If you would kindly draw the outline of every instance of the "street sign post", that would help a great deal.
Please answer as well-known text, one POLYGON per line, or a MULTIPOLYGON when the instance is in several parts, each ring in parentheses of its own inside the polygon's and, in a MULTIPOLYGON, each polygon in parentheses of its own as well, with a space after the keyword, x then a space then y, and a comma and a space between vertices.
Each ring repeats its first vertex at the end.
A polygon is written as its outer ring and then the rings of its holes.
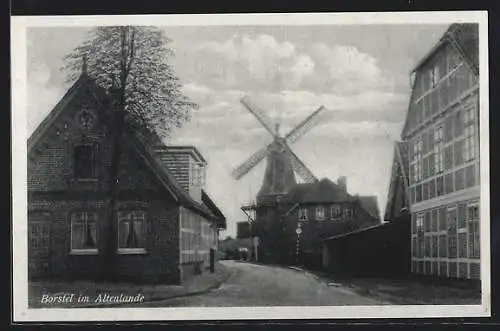
POLYGON ((302 233, 301 223, 298 223, 295 231, 297 235, 296 244, 296 263, 299 264, 300 245, 300 236, 302 233))

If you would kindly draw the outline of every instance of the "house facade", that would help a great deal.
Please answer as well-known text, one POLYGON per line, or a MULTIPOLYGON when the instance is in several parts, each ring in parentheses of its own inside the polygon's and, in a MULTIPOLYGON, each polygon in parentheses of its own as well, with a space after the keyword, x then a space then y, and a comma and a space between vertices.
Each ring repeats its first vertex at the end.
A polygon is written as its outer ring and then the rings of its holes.
MULTIPOLYGON (((257 253, 259 260, 266 262, 288 264, 300 264, 311 268, 322 269, 324 254, 322 247, 322 240, 328 237, 381 223, 376 197, 367 197, 353 196, 348 193, 346 187, 346 177, 340 177, 337 183, 325 178, 314 183, 297 184, 286 194, 276 199, 277 205, 261 206, 256 212, 256 220, 263 219, 273 219, 271 221, 251 223, 251 235, 259 237, 258 251, 257 253), (257 216, 265 213, 272 215, 266 218, 257 216)), ((251 253, 256 255, 254 246, 251 253)))
POLYGON ((159 139, 147 139, 127 123, 121 142, 122 154, 118 174, 118 195, 116 213, 111 210, 109 189, 114 127, 110 119, 113 108, 108 92, 99 88, 84 71, 81 76, 32 134, 28 142, 28 278, 46 277, 50 278, 97 279, 105 265, 112 265, 112 279, 177 284, 191 275, 204 270, 210 261, 210 249, 216 249, 219 230, 225 228, 225 218, 204 190, 204 182, 206 163, 194 147, 165 147, 159 139))
POLYGON ((307 188, 303 196, 299 198, 296 208, 292 213, 293 217, 296 221, 296 226, 302 229, 298 236, 297 251, 301 264, 310 266, 320 270, 327 262, 329 253, 324 251, 322 244, 323 239, 336 235, 347 233, 363 228, 381 224, 376 196, 364 196, 352 195, 347 192, 347 183, 345 177, 340 177, 336 183, 325 178, 307 188))
POLYGON ((480 279, 480 259, 479 208, 480 186, 479 149, 479 103, 478 94, 479 88, 478 71, 478 27, 474 24, 452 24, 437 44, 417 65, 412 75, 413 83, 409 109, 402 135, 403 140, 409 144, 409 189, 411 220, 412 226, 411 231, 412 273, 466 279, 480 279))

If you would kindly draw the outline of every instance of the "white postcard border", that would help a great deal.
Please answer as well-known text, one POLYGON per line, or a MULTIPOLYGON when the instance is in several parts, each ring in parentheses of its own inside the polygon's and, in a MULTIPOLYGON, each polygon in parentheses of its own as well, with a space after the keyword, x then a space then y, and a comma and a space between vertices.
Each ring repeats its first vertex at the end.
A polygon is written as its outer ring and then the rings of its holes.
POLYGON ((146 320, 212 320, 267 319, 319 319, 352 318, 486 317, 491 315, 490 242, 489 104, 488 75, 488 17, 486 11, 451 12, 345 13, 276 14, 174 15, 85 16, 14 16, 11 21, 12 133, 12 141, 13 257, 13 316, 15 321, 85 321, 146 320), (179 26, 212 25, 264 25, 375 24, 437 24, 462 22, 479 23, 480 91, 480 147, 481 197, 480 201, 481 225, 481 268, 482 304, 454 306, 434 305, 402 306, 344 306, 310 307, 164 308, 108 308, 28 309, 27 260, 27 154, 26 105, 27 95, 26 78, 27 58, 26 31, 27 27, 115 25, 119 24, 179 26))

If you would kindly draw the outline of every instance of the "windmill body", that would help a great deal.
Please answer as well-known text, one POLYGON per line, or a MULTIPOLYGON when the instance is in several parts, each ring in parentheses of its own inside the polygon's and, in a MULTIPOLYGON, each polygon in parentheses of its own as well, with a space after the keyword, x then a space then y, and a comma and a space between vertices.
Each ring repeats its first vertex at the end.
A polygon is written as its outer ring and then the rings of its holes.
POLYGON ((286 249, 286 234, 283 227, 282 218, 286 207, 281 203, 286 196, 297 184, 296 174, 306 183, 313 183, 318 181, 314 175, 289 147, 289 143, 293 143, 312 127, 319 113, 325 108, 321 107, 310 115, 286 135, 282 137, 279 132, 279 125, 272 125, 272 121, 266 116, 264 112, 247 98, 243 98, 241 102, 256 118, 273 137, 273 141, 256 152, 246 161, 233 171, 233 175, 236 179, 240 179, 257 165, 265 159, 266 165, 262 185, 257 195, 255 205, 245 206, 241 208, 250 218, 253 236, 258 236, 260 244, 259 256, 263 257, 276 255, 278 251, 286 249))
POLYGON ((262 185, 257 195, 257 202, 267 202, 275 200, 276 198, 286 194, 295 186, 297 182, 293 168, 292 163, 284 145, 285 143, 282 138, 277 138, 270 146, 266 159, 266 167, 262 185))

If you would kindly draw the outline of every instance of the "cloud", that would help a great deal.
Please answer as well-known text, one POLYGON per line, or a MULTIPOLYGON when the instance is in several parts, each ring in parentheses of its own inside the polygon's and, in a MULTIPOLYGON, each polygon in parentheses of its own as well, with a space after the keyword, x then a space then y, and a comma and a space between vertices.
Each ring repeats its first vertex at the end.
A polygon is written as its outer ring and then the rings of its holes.
POLYGON ((364 53, 354 46, 348 45, 331 45, 317 42, 308 47, 300 47, 288 41, 278 41, 274 36, 264 34, 255 36, 243 35, 235 35, 226 41, 206 41, 191 47, 192 67, 190 79, 217 90, 232 89, 255 92, 261 91, 270 92, 276 92, 286 90, 308 90, 347 95, 351 95, 371 91, 381 91, 390 92, 396 89, 396 78, 381 69, 376 58, 369 54, 364 53))
POLYGON ((288 90, 277 93, 259 92, 247 94, 239 90, 222 90, 218 91, 203 85, 190 83, 185 86, 186 93, 196 102, 201 105, 195 116, 195 120, 205 124, 228 125, 227 133, 236 128, 233 124, 238 123, 237 128, 244 128, 250 131, 253 127, 261 129, 261 125, 257 121, 240 102, 241 97, 248 95, 252 102, 258 106, 275 123, 280 121, 283 133, 298 124, 310 114, 321 106, 326 108, 321 115, 320 121, 345 122, 343 123, 369 121, 378 122, 401 123, 404 119, 404 110, 407 106, 407 95, 398 93, 379 91, 366 91, 353 95, 345 95, 338 93, 326 93, 303 90, 288 90))
POLYGON ((247 35, 235 36, 225 42, 210 41, 204 42, 194 47, 194 52, 198 53, 196 64, 196 71, 217 86, 223 87, 234 86, 245 86, 245 89, 258 86, 272 90, 298 87, 302 82, 303 78, 314 73, 315 63, 309 55, 300 52, 295 45, 287 41, 280 42, 270 35, 264 34, 252 37, 247 35))
POLYGON ((376 59, 369 54, 363 53, 353 46, 347 45, 337 45, 330 47, 324 43, 314 43, 311 48, 310 54, 312 58, 317 64, 318 72, 322 71, 324 75, 315 78, 315 82, 310 81, 306 82, 312 84, 326 90, 334 91, 338 93, 351 94, 361 91, 372 90, 393 90, 395 87, 394 78, 380 68, 376 59))
POLYGON ((51 71, 48 67, 45 62, 38 62, 30 67, 33 69, 29 72, 29 76, 27 82, 27 91, 28 95, 27 102, 27 130, 30 135, 43 119, 53 108, 62 97, 65 91, 63 87, 53 85, 50 83, 51 75, 51 71))

